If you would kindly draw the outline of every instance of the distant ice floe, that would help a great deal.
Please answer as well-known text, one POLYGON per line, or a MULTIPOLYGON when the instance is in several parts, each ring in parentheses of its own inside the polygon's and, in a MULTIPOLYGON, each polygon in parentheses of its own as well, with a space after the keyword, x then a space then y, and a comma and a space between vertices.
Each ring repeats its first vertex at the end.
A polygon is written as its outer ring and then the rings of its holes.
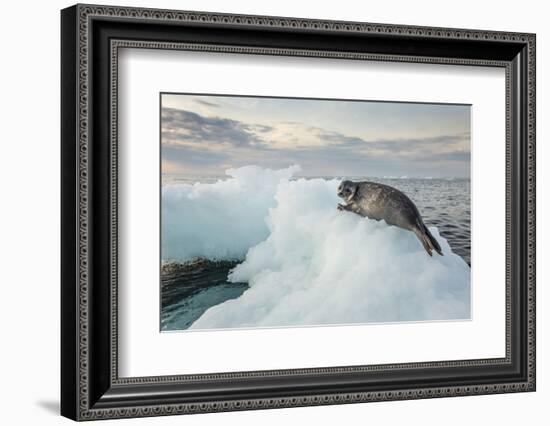
POLYGON ((335 191, 340 180, 312 179, 289 180, 298 167, 275 171, 250 166, 228 172, 231 179, 215 183, 167 187, 163 189, 163 258, 183 261, 195 256, 245 259, 229 275, 230 282, 248 282, 250 287, 239 297, 209 308, 190 328, 197 329, 288 326, 463 319, 470 319, 470 268, 461 257, 453 253, 447 241, 439 235, 437 228, 429 228, 442 247, 445 256, 429 257, 413 233, 350 213, 335 210, 339 200, 335 191))

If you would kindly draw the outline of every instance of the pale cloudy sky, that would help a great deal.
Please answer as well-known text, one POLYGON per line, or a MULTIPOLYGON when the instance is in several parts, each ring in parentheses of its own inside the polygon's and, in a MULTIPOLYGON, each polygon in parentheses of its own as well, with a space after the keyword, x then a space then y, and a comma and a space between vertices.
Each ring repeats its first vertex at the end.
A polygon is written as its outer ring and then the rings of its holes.
POLYGON ((323 100, 174 94, 161 94, 161 107, 162 173, 169 174, 176 173, 191 176, 223 175, 226 169, 252 164, 274 169, 300 164, 303 176, 395 176, 468 177, 470 173, 470 105, 323 100))

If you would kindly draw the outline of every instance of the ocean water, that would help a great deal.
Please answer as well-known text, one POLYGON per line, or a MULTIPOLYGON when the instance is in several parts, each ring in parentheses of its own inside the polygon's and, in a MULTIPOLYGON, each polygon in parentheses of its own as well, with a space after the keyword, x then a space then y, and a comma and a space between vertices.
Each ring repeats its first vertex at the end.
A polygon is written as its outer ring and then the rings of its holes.
MULTIPOLYGON (((467 318, 469 314, 470 223, 470 180, 459 178, 388 178, 353 176, 304 178, 292 177, 295 170, 282 174, 267 174, 260 169, 247 170, 239 169, 229 178, 225 176, 188 177, 184 176, 163 176, 161 302, 161 331, 170 331, 197 328, 201 329, 359 322, 467 318), (320 272, 319 251, 313 244, 326 245, 334 258, 340 231, 326 231, 340 225, 341 216, 334 212, 339 199, 331 197, 339 181, 346 179, 357 181, 368 180, 387 184, 404 192, 417 206, 426 225, 437 232, 440 243, 448 249, 443 257, 436 256, 430 260, 411 234, 377 222, 364 232, 372 232, 372 237, 359 242, 349 240, 370 256, 360 258, 363 265, 368 258, 369 269, 360 271, 357 276, 376 282, 370 291, 373 296, 379 287, 395 286, 392 299, 384 293, 380 307, 366 302, 355 310, 346 307, 340 317, 335 317, 337 310, 329 306, 303 317, 299 315, 323 296, 324 271, 320 272), (401 272, 395 262, 396 256, 415 266, 424 261, 426 273, 407 289, 400 288, 399 277, 408 276, 412 266, 403 266, 401 272), (411 294, 411 287, 426 290, 431 286, 439 292, 440 283, 456 276, 463 277, 446 293, 424 300, 421 294, 411 294), (299 238, 302 228, 292 228, 301 217, 305 220, 319 220, 323 227, 309 229, 299 238), (311 265, 309 269, 296 272, 291 261, 302 241, 304 245, 299 251, 303 263, 311 265), (377 237, 378 244, 388 241, 388 256, 376 256, 377 249, 369 246, 377 237), (417 309, 404 308, 401 299, 418 297, 417 309), (271 256, 283 256, 276 265, 273 259, 259 259, 263 250, 271 256), (395 274, 396 279, 377 272, 389 266, 395 274), (285 201, 283 194, 290 193, 281 180, 298 195, 285 201), (305 305, 294 310, 286 307, 303 303, 295 301, 299 293, 305 305), (296 276, 301 276, 302 288, 292 288, 296 276), (300 197, 311 197, 305 207, 300 205, 300 197), (454 304, 444 305, 442 300, 449 300, 451 294, 454 304), (436 307, 428 312, 423 308, 427 303, 436 307), (273 293, 273 288, 287 288, 285 292, 273 293), (390 315, 378 313, 390 310, 396 311, 390 315), (386 232, 388 236, 380 239, 379 232, 386 232), (284 251, 295 252, 285 258, 284 251), (291 209, 287 218, 284 206, 291 209), (319 204, 307 210, 312 202, 319 204), (279 246, 270 247, 276 239, 279 246), (302 189, 295 188, 299 182, 302 189)), ((339 291, 353 295, 347 303, 354 304, 362 287, 359 278, 345 278, 339 291)), ((352 214, 345 219, 361 226, 364 219, 352 214)), ((342 265, 350 253, 342 255, 342 265)))
POLYGON ((471 216, 470 189, 470 179, 458 178, 437 179, 429 178, 367 178, 363 180, 371 180, 392 186, 404 192, 417 206, 427 227, 436 226, 443 237, 447 239, 453 251, 459 255, 470 265, 471 240, 470 227, 471 216))

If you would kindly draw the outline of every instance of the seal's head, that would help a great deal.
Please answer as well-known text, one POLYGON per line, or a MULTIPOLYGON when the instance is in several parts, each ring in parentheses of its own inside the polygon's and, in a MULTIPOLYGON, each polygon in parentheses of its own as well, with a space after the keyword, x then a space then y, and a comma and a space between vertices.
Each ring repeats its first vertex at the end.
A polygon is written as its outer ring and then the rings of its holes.
POLYGON ((357 184, 351 181, 345 180, 340 183, 337 194, 339 197, 348 202, 351 202, 356 193, 358 188, 357 184))

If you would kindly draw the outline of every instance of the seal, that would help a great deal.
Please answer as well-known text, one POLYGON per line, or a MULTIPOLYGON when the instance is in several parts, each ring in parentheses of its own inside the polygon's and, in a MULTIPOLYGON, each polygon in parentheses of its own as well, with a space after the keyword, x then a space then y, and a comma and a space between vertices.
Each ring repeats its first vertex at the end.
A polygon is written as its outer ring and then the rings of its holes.
POLYGON ((422 244, 427 253, 431 256, 434 249, 439 255, 443 255, 440 245, 430 232, 423 222, 422 218, 415 204, 402 192, 388 185, 366 181, 362 182, 354 182, 348 180, 341 182, 338 188, 338 196, 344 200, 346 204, 338 204, 338 210, 349 211, 374 220, 385 220, 387 224, 414 232, 422 244))

